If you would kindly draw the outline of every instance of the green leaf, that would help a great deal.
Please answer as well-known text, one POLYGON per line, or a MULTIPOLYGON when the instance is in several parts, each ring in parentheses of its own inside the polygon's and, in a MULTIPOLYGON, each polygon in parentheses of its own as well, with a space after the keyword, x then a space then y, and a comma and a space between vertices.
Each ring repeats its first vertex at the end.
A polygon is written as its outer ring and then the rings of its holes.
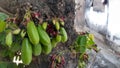
POLYGON ((5 45, 5 38, 6 36, 5 32, 1 32, 3 33, 0 33, 0 45, 1 43, 0 47, 2 45, 5 45))
POLYGON ((21 64, 21 62, 18 66, 18 68, 24 68, 24 64, 21 64))
POLYGON ((87 42, 87 38, 86 35, 82 35, 84 36, 78 36, 77 40, 77 44, 83 46, 85 46, 87 42))
POLYGON ((9 17, 9 16, 4 13, 0 12, 0 20, 3 21, 9 17))
POLYGON ((75 48, 76 51, 80 53, 84 53, 86 50, 86 46, 83 46, 77 45, 75 48))
POLYGON ((3 62, 0 62, 0 68, 7 68, 7 63, 3 62))
POLYGON ((9 63, 7 67, 8 68, 18 68, 18 66, 14 63, 9 63))
POLYGON ((19 42, 13 42, 12 46, 11 47, 11 51, 14 52, 18 52, 16 51, 20 50, 21 47, 19 42))
POLYGON ((88 40, 87 43, 88 47, 90 45, 92 45, 96 43, 92 40, 88 40))
POLYGON ((76 41, 78 43, 74 44, 76 45, 75 48, 76 51, 82 53, 86 51, 86 47, 87 39, 86 35, 79 35, 76 41))
POLYGON ((79 60, 78 67, 79 68, 86 68, 85 65, 86 67, 86 63, 83 61, 80 62, 79 60))
POLYGON ((81 41, 80 39, 80 44, 78 45, 85 46, 87 42, 87 37, 86 36, 82 36, 81 41))
POLYGON ((15 57, 15 53, 10 51, 9 53, 9 57, 12 62, 14 55, 15 57))
POLYGON ((78 36, 76 41, 78 45, 82 42, 81 41, 82 36, 78 35, 80 36, 78 36))
POLYGON ((0 51, 0 55, 1 57, 5 57, 9 55, 9 51, 5 49, 0 51))
POLYGON ((11 22, 9 25, 9 28, 13 30, 17 29, 18 27, 16 24, 11 22))
POLYGON ((86 47, 85 46, 81 46, 80 49, 80 53, 84 53, 86 51, 86 47))
POLYGON ((20 68, 14 63, 4 62, 0 62, 0 68, 20 68))
POLYGON ((6 26, 6 22, 0 20, 0 32, 3 32, 5 30, 6 26))
POLYGON ((95 43, 91 37, 89 36, 88 35, 87 42, 87 48, 90 49, 94 47, 92 45, 96 44, 95 43))

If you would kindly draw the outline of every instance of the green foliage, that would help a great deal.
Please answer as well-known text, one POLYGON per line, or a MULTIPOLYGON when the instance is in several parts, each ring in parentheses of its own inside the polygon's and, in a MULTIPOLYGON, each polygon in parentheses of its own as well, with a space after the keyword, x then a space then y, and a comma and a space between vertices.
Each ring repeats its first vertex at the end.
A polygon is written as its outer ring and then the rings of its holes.
POLYGON ((2 21, 6 20, 9 16, 4 13, 0 12, 0 20, 2 21))
POLYGON ((0 32, 3 32, 6 27, 6 22, 0 20, 0 32))
POLYGON ((88 49, 93 47, 94 46, 91 46, 95 44, 94 40, 90 38, 89 34, 84 34, 86 35, 79 35, 76 40, 74 44, 74 46, 77 52, 84 53, 86 51, 87 47, 88 49))
POLYGON ((7 68, 7 63, 5 62, 0 62, 0 68, 7 68))
POLYGON ((3 32, 6 26, 6 22, 4 22, 8 17, 9 16, 5 14, 0 12, 0 32, 3 32))
POLYGON ((5 58, 3 60, 7 58, 8 59, 12 62, 11 63, 5 62, 0 62, 0 68, 18 68, 18 66, 14 63, 12 63, 13 59, 13 58, 20 49, 22 47, 20 46, 22 38, 21 39, 19 35, 14 35, 13 38, 12 42, 14 42, 10 45, 12 46, 10 47, 7 46, 5 41, 8 40, 9 41, 7 37, 6 37, 9 32, 13 32, 11 31, 17 28, 16 27, 14 24, 10 24, 9 22, 9 24, 3 21, 1 22, 0 23, 0 58, 5 58), (5 23, 5 25, 1 25, 4 23, 5 23), (7 28, 6 26, 7 24, 7 28))
POLYGON ((0 62, 0 68, 20 68, 14 63, 4 62, 0 62))
POLYGON ((87 39, 87 37, 85 35, 81 36, 83 35, 79 35, 76 41, 76 47, 75 48, 77 52, 84 53, 86 49, 87 39))
POLYGON ((85 35, 79 35, 76 41, 77 41, 77 44, 81 46, 85 46, 87 42, 87 36, 85 35))
POLYGON ((21 48, 19 41, 18 43, 16 42, 14 42, 11 47, 10 49, 12 52, 16 52, 20 50, 21 48))
POLYGON ((18 66, 14 63, 8 63, 7 68, 18 68, 18 66))
POLYGON ((6 34, 7 33, 3 32, 1 33, 0 34, 0 46, 5 45, 5 40, 6 34))
POLYGON ((0 51, 0 57, 5 57, 9 55, 9 51, 10 50, 4 49, 0 51))
POLYGON ((73 51, 74 49, 77 53, 78 55, 79 53, 79 58, 78 63, 79 61, 78 66, 80 68, 85 68, 85 63, 88 59, 89 58, 88 54, 86 54, 87 49, 88 50, 95 49, 97 50, 97 47, 93 45, 95 45, 94 39, 94 35, 93 34, 85 33, 84 34, 78 35, 78 36, 73 45, 72 47, 71 47, 73 51))

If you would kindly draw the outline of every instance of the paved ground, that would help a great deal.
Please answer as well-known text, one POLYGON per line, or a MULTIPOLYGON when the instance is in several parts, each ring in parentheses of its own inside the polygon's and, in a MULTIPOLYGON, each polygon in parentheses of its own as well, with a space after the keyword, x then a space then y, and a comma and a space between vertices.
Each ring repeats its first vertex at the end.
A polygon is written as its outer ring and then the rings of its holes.
MULTIPOLYGON (((81 30, 86 31, 88 31, 92 33, 93 35, 94 33, 95 39, 95 43, 99 46, 97 47, 101 50, 96 54, 94 51, 88 52, 90 56, 89 64, 88 64, 87 68, 120 68, 120 54, 117 53, 109 47, 111 46, 105 43, 108 41, 106 41, 104 36, 95 31, 88 29, 90 28, 85 27, 81 30)), ((81 31, 79 28, 78 31, 81 31)))
MULTIPOLYGON (((108 45, 107 45, 103 42, 99 41, 101 40, 96 39, 95 43, 96 42, 97 45, 98 43, 98 48, 100 48, 101 49, 99 53, 97 54, 94 62, 91 67, 92 68, 120 68, 120 55, 119 55, 109 48, 108 45)), ((92 57, 92 56, 91 55, 91 57, 92 57)))
POLYGON ((78 1, 80 0, 76 0, 76 3, 79 5, 76 5, 76 8, 78 8, 80 3, 81 7, 81 8, 76 10, 75 22, 74 26, 76 30, 76 32, 87 31, 88 31, 93 34, 95 35, 95 41, 98 46, 99 49, 101 49, 99 53, 96 54, 94 51, 88 52, 90 56, 90 58, 87 68, 120 68, 120 54, 114 52, 117 51, 119 52, 120 51, 118 47, 113 46, 111 45, 105 43, 108 41, 106 41, 104 36, 101 34, 95 31, 91 30, 85 26, 86 24, 85 25, 84 13, 83 12, 85 11, 84 7, 83 7, 85 3, 84 4, 84 0, 78 1), (111 50, 111 47, 112 46, 112 48, 113 48, 114 47, 114 49, 112 49, 111 50))

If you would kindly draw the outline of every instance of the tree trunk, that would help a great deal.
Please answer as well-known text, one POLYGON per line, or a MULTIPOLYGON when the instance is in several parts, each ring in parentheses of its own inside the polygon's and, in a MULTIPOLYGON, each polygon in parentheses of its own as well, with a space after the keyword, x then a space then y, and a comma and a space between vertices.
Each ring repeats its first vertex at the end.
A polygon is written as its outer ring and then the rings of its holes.
MULTIPOLYGON (((51 16, 62 17, 64 17, 65 21, 65 28, 67 32, 68 36, 68 38, 69 38, 67 42, 63 44, 63 43, 58 44, 58 46, 57 47, 53 49, 52 53, 49 55, 48 56, 44 55, 38 57, 35 62, 33 62, 28 66, 25 67, 28 68, 49 68, 49 58, 51 54, 64 50, 68 50, 68 52, 65 52, 64 55, 66 62, 64 66, 64 68, 75 68, 77 64, 77 63, 76 59, 72 59, 69 57, 71 53, 70 52, 68 47, 72 44, 77 35, 74 29, 74 25, 75 11, 75 4, 74 0, 9 0, 3 1, 5 0, 0 0, 0 4, 1 2, 0 6, 11 13, 15 14, 17 10, 16 9, 18 8, 26 2, 29 2, 33 4, 33 6, 35 6, 40 9, 41 13, 44 14, 51 16)), ((1 12, 1 8, 0 10, 1 12)))

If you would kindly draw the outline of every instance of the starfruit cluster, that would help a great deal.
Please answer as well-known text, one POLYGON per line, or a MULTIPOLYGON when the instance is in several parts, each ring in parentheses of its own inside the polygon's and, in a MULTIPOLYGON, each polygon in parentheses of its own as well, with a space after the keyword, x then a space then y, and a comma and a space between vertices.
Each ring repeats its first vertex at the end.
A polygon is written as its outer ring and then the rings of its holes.
POLYGON ((8 18, 5 20, 1 22, 0 22, 2 29, 0 29, 0 34, 5 33, 5 44, 6 48, 10 49, 8 50, 14 49, 15 44, 17 44, 18 49, 13 52, 13 55, 17 55, 16 54, 19 56, 21 57, 20 59, 22 60, 23 64, 28 65, 31 63, 33 55, 35 56, 39 56, 42 53, 47 55, 47 54, 51 53, 52 49, 60 42, 65 43, 68 39, 67 33, 64 27, 64 23, 65 24, 63 19, 59 18, 53 18, 45 20, 43 19, 41 22, 40 17, 41 17, 39 12, 34 12, 30 10, 27 10, 21 22, 20 20, 21 19, 16 17, 12 18, 8 18), (19 55, 18 55, 18 51, 19 53, 19 55))

